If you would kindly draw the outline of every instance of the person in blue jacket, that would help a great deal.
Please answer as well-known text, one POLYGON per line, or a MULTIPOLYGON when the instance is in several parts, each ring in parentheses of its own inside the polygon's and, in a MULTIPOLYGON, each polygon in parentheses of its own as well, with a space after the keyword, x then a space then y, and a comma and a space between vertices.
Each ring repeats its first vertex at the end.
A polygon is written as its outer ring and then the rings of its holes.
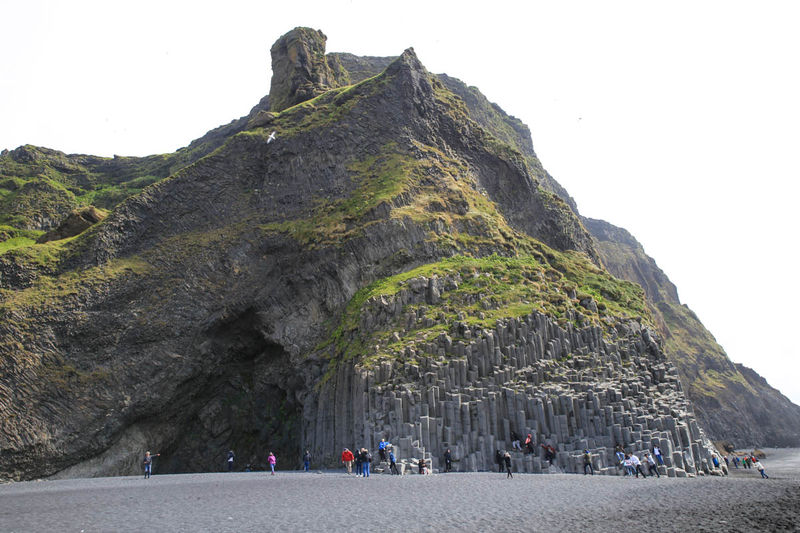
POLYGON ((381 439, 381 440, 378 447, 379 455, 382 462, 384 462, 387 460, 386 451, 386 447, 388 443, 384 440, 386 439, 381 439))

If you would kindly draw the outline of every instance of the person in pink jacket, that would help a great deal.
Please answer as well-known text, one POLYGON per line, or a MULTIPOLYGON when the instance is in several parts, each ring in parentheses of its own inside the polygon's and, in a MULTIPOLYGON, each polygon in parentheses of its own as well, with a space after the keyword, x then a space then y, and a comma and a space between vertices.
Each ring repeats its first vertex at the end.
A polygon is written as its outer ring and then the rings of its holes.
POLYGON ((271 471, 271 475, 274 475, 275 471, 276 459, 275 455, 271 452, 270 451, 268 458, 268 463, 270 467, 271 471))

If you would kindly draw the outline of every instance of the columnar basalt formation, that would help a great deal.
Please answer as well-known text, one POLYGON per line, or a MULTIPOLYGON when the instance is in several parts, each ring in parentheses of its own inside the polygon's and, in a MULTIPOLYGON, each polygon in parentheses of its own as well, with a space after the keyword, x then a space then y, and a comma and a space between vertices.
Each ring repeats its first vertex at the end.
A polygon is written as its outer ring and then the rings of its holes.
POLYGON ((448 321, 435 318, 437 304, 461 279, 420 277, 407 280, 399 294, 374 296, 363 305, 359 330, 361 335, 393 328, 393 340, 413 336, 418 329, 437 328, 444 330, 433 341, 413 342, 400 349, 400 356, 339 364, 326 382, 304 402, 303 438, 314 454, 332 466, 338 463, 337 450, 352 446, 374 449, 382 437, 392 443, 399 460, 428 459, 436 467, 449 447, 457 472, 493 469, 496 449, 512 451, 512 434, 533 436, 535 454, 514 453, 514 470, 537 473, 551 471, 542 444, 553 445, 558 451, 552 471, 582 472, 583 450, 589 448, 595 470, 601 474, 620 475, 615 446, 640 455, 658 445, 662 449, 666 463, 661 472, 671 477, 710 471, 712 446, 698 425, 683 391, 674 366, 668 361, 653 330, 634 319, 617 319, 592 326, 574 326, 575 312, 564 327, 540 312, 498 321, 493 328, 469 325, 464 320, 448 321))

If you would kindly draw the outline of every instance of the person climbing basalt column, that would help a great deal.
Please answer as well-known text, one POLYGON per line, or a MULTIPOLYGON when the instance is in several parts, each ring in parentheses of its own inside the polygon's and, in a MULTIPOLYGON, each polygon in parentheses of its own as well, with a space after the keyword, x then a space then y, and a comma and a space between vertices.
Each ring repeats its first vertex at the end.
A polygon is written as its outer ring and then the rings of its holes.
POLYGON ((591 462, 591 457, 587 448, 586 450, 585 448, 583 456, 584 466, 584 475, 586 475, 587 471, 587 466, 589 471, 590 475, 593 475, 593 468, 591 462))
POLYGON ((525 443, 526 454, 531 454, 535 453, 532 435, 529 433, 526 438, 525 443))
POLYGON ((386 447, 387 443, 385 439, 381 439, 381 440, 378 447, 379 454, 381 462, 385 462, 387 460, 386 451, 386 447))
POLYGON ((392 475, 400 475, 400 473, 397 468, 396 463, 396 459, 394 454, 392 450, 390 448, 389 452, 390 470, 390 471, 392 475))
POLYGON ((641 462, 638 456, 632 453, 630 457, 632 468, 636 478, 638 477, 641 472, 642 477, 645 478, 647 477, 641 467, 641 462))
POLYGON ((628 476, 633 476, 634 474, 633 464, 632 459, 630 454, 625 454, 624 460, 623 461, 623 465, 625 469, 625 475, 628 476))
POLYGON ((654 446, 653 449, 653 454, 658 462, 658 466, 664 465, 664 461, 663 459, 661 450, 659 446, 654 446))
POLYGON ((555 449, 550 445, 541 444, 541 446, 544 450, 545 454, 545 459, 552 467, 553 461, 555 457, 555 449))
POLYGON ((660 474, 656 465, 655 459, 648 453, 644 454, 648 465, 648 472, 651 476, 655 474, 660 479, 660 474))
POLYGON ((511 434, 512 444, 512 449, 516 449, 520 451, 522 451, 522 447, 520 442, 520 438, 518 434, 512 430, 511 434))

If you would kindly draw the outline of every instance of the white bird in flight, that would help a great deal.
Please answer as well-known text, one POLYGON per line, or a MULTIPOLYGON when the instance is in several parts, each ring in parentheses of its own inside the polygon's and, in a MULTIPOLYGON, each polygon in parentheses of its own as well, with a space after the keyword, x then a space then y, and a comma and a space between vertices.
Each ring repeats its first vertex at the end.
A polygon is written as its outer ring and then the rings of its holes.
POLYGON ((267 140, 267 144, 275 140, 276 131, 273 131, 269 136, 267 140))

